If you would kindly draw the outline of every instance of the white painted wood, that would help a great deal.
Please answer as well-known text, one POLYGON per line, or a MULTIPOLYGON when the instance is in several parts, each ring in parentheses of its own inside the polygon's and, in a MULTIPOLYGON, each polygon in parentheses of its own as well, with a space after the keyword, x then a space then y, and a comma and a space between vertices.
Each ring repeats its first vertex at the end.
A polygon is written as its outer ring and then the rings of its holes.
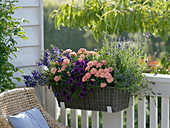
POLYGON ((158 128, 158 100, 156 96, 154 97, 150 97, 150 128, 158 128))
POLYGON ((41 46, 41 51, 45 50, 44 49, 44 18, 42 17, 44 17, 43 13, 44 15, 43 9, 44 11, 43 6, 43 0, 40 0, 40 16, 39 14, 40 24, 39 22, 40 27, 39 32, 40 30, 39 39, 41 43, 40 42, 41 46))
POLYGON ((89 128, 88 117, 88 111, 82 110, 81 113, 81 127, 84 128, 89 128))
POLYGON ((46 102, 45 100, 46 104, 45 102, 46 106, 45 105, 46 109, 50 115, 54 118, 55 118, 56 114, 56 104, 54 94, 52 91, 53 90, 51 90, 46 87, 45 90, 45 94, 46 92, 47 97, 45 97, 46 102))
POLYGON ((16 2, 15 5, 19 7, 31 7, 40 6, 40 1, 38 0, 17 0, 20 2, 16 2))
POLYGON ((146 106, 145 101, 146 103, 146 98, 141 99, 143 100, 138 100, 138 128, 146 128, 146 106))
POLYGON ((21 26, 39 25, 40 23, 40 8, 39 7, 36 7, 32 8, 23 8, 17 9, 13 12, 15 12, 13 17, 16 18, 24 18, 30 22, 28 23, 21 23, 21 26))
POLYGON ((32 46, 41 45, 40 34, 41 36, 40 30, 40 26, 25 26, 27 27, 23 27, 25 34, 29 39, 25 40, 22 39, 18 37, 19 38, 15 38, 16 42, 17 40, 17 45, 16 45, 18 48, 23 47, 30 46, 28 47, 32 46))
POLYGON ((31 66, 35 66, 36 64, 36 60, 39 60, 41 51, 40 46, 37 47, 38 46, 33 47, 23 47, 19 49, 19 52, 16 52, 17 58, 13 57, 13 59, 9 61, 12 63, 17 67, 22 67, 31 66))
POLYGON ((161 109, 161 128, 169 128, 169 98, 165 97, 162 97, 162 99, 161 106, 162 104, 161 109))
POLYGON ((147 78, 152 81, 160 83, 164 82, 162 83, 170 83, 170 75, 161 74, 153 75, 155 74, 145 73, 146 78, 147 78))
POLYGON ((60 108, 60 121, 63 125, 67 126, 68 124, 67 110, 63 108, 60 108))
POLYGON ((92 128, 99 128, 99 112, 97 111, 92 111, 92 128))
POLYGON ((103 128, 123 128, 123 111, 120 112, 112 113, 103 112, 102 116, 103 120, 103 128))
POLYGON ((134 105, 130 106, 127 110, 127 128, 134 128, 134 105))
POLYGON ((71 128, 78 128, 78 114, 76 109, 71 109, 71 128))

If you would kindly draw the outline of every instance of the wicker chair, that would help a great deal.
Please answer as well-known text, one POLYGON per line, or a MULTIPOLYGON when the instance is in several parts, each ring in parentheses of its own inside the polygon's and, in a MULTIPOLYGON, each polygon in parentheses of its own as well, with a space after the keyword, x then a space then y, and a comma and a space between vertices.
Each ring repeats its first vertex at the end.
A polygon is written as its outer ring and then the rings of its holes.
POLYGON ((0 128, 13 128, 11 124, 9 122, 7 118, 8 115, 15 115, 21 112, 29 110, 35 107, 39 108, 39 109, 42 113, 48 124, 50 128, 66 128, 66 126, 64 126, 60 123, 53 119, 43 108, 39 102, 37 96, 36 98, 34 88, 16 88, 18 89, 9 90, 4 92, 0 94, 0 128))

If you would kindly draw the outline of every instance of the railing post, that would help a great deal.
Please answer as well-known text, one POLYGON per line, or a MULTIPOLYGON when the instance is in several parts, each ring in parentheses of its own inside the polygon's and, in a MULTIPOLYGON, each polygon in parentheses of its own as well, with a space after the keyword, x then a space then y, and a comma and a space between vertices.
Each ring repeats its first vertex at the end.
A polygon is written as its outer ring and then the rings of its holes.
POLYGON ((120 112, 112 113, 103 112, 103 116, 102 114, 103 120, 103 128, 123 128, 123 111, 120 112))

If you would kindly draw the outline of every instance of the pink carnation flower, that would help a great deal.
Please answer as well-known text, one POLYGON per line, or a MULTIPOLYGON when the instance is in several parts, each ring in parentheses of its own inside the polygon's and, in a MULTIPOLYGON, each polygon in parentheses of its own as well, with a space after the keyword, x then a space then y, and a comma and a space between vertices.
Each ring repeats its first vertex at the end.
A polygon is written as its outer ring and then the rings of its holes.
POLYGON ((98 71, 99 73, 103 73, 105 71, 103 69, 99 69, 98 71))
POLYGON ((95 67, 98 63, 98 61, 93 61, 95 67))
POLYGON ((83 76, 82 78, 82 82, 88 81, 86 80, 88 79, 87 76, 83 76))
POLYGON ((85 71, 89 70, 90 68, 88 65, 85 69, 85 71))
POLYGON ((104 65, 101 63, 98 63, 96 66, 96 67, 100 67, 104 65))
POLYGON ((106 67, 104 70, 104 73, 108 73, 109 71, 108 67, 107 69, 106 67))
POLYGON ((111 72, 113 71, 113 67, 108 67, 110 73, 111 72))
POLYGON ((109 79, 107 78, 112 78, 112 75, 108 72, 109 73, 105 73, 105 78, 106 78, 109 79))
POLYGON ((71 53, 73 51, 71 49, 67 49, 62 53, 67 53, 65 52, 71 53))
POLYGON ((78 51, 78 54, 86 53, 88 51, 86 49, 82 48, 81 47, 78 51))
POLYGON ((72 53, 70 53, 68 54, 72 56, 76 56, 78 55, 74 52, 70 52, 72 53))
POLYGON ((94 55, 96 53, 93 51, 89 51, 88 54, 90 55, 94 55))
POLYGON ((54 79, 54 81, 58 82, 60 80, 60 76, 55 76, 54 79))
POLYGON ((100 73, 98 71, 95 75, 96 77, 100 77, 100 73))
POLYGON ((100 86, 102 88, 106 87, 108 85, 105 83, 101 83, 100 86))
POLYGON ((57 70, 56 68, 52 68, 51 71, 52 74, 55 74, 57 70))
POLYGON ((91 73, 86 73, 85 76, 89 79, 91 77, 91 73))
POLYGON ((103 78, 105 77, 105 73, 100 73, 100 77, 103 78))
POLYGON ((67 66, 64 65, 61 69, 61 71, 64 71, 65 70, 67 66))
POLYGON ((102 64, 105 65, 107 64, 107 61, 106 60, 102 60, 102 64))
POLYGON ((68 59, 64 59, 63 62, 64 66, 65 65, 70 63, 70 60, 68 59))
POLYGON ((85 56, 83 53, 81 56, 80 54, 80 57, 83 61, 85 57, 85 56))
POLYGON ((96 68, 92 68, 90 71, 91 74, 96 74, 97 73, 97 69, 96 68))
POLYGON ((108 83, 112 83, 114 80, 114 78, 112 77, 107 79, 106 79, 108 83))
POLYGON ((90 67, 91 67, 95 64, 93 63, 95 62, 91 61, 86 64, 90 67))

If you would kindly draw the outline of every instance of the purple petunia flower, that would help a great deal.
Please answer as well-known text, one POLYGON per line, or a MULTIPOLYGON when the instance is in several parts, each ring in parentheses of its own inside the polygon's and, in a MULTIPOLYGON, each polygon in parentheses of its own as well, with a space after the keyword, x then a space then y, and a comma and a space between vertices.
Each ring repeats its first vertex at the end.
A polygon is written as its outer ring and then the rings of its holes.
POLYGON ((72 85, 74 82, 74 80, 73 79, 69 79, 68 84, 72 85))
POLYGON ((78 61, 74 62, 75 67, 76 66, 78 66, 82 63, 79 61, 78 61))
POLYGON ((86 87, 82 87, 82 93, 84 94, 88 91, 86 87))
POLYGON ((61 62, 63 62, 64 58, 63 58, 59 56, 58 55, 58 60, 56 61, 61 62))
POLYGON ((85 60, 83 61, 87 64, 89 61, 90 60, 85 60))
POLYGON ((69 90, 71 93, 75 93, 76 92, 76 88, 74 87, 70 87, 69 90))
POLYGON ((89 82, 90 86, 94 86, 95 84, 95 82, 91 80, 89 82))
POLYGON ((75 76, 76 81, 77 80, 80 80, 81 79, 80 76, 75 76))
POLYGON ((92 92, 93 90, 93 88, 90 88, 89 92, 92 92))
POLYGON ((73 69, 74 73, 78 73, 79 69, 77 68, 75 68, 73 69))
POLYGON ((80 98, 84 98, 85 96, 85 94, 84 93, 80 93, 79 96, 80 98))
POLYGON ((71 101, 72 99, 71 95, 67 95, 65 96, 66 100, 67 101, 71 101))
POLYGON ((69 78, 74 80, 75 79, 75 75, 73 74, 72 74, 69 76, 71 77, 69 78))
POLYGON ((67 95, 66 91, 62 91, 62 95, 65 96, 67 95))
POLYGON ((76 85, 77 87, 81 87, 82 86, 82 82, 77 82, 76 85))
POLYGON ((85 69, 83 68, 82 67, 79 71, 81 75, 84 75, 85 73, 85 69))

